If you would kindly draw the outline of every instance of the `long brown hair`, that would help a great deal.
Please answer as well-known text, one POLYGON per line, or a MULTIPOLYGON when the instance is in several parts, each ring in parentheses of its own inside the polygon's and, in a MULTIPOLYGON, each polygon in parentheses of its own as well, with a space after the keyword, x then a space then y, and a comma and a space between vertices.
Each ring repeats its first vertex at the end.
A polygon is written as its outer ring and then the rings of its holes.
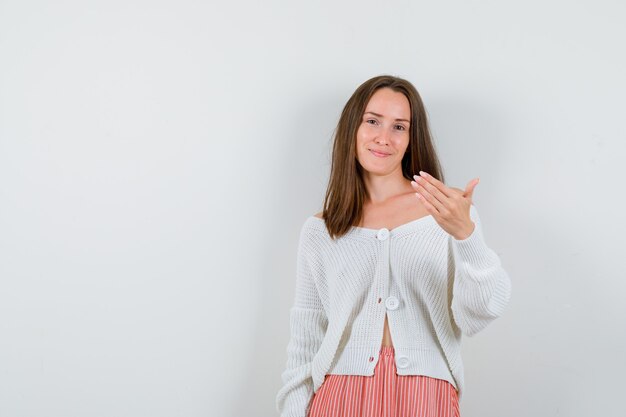
POLYGON ((413 175, 418 174, 421 169, 444 183, 443 173, 431 137, 426 111, 418 91, 409 81, 390 75, 380 75, 367 80, 356 89, 344 107, 334 133, 334 141, 329 181, 324 201, 323 216, 328 232, 333 239, 343 236, 353 225, 357 225, 362 221, 364 203, 369 196, 363 178, 363 169, 357 159, 356 146, 356 136, 367 104, 372 96, 378 89, 387 87, 406 96, 410 105, 411 116, 409 132, 409 144, 401 162, 403 175, 406 179, 413 180, 413 175))

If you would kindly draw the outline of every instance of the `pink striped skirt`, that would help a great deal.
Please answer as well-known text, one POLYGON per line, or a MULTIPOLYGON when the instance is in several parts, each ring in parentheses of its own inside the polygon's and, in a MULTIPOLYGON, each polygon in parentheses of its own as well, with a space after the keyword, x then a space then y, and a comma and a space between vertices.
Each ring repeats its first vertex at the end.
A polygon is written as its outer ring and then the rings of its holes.
POLYGON ((448 381, 421 375, 397 375, 395 363, 393 346, 381 346, 379 360, 375 368, 373 376, 327 374, 322 384, 311 400, 308 417, 460 417, 458 396, 455 387, 448 381))

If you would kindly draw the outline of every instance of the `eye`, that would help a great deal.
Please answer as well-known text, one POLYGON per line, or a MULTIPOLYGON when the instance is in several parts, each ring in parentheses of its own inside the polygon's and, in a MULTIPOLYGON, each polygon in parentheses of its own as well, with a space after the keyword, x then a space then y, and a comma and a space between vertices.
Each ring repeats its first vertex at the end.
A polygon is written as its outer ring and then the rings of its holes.
POLYGON ((396 125, 397 128, 399 128, 399 130, 406 130, 404 126, 402 125, 396 125))
POLYGON ((368 122, 375 122, 376 124, 376 120, 374 119, 370 119, 366 120, 366 123, 372 124, 368 122))

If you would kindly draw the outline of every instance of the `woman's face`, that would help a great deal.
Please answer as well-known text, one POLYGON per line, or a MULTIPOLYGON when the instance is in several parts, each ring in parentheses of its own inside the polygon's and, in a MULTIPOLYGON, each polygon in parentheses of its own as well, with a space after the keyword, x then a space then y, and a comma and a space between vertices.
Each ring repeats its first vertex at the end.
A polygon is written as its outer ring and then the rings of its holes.
POLYGON ((372 95, 365 109, 356 137, 357 158, 362 167, 367 171, 383 175, 389 174, 400 167, 401 162, 409 143, 410 113, 410 105, 408 100, 402 93, 393 91, 389 88, 381 88, 372 95))

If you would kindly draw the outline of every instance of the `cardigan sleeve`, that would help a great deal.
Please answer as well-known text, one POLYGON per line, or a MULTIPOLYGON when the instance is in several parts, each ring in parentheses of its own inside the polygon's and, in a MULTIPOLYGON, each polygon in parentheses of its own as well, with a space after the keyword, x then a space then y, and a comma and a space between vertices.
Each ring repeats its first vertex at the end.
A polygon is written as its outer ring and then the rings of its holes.
POLYGON ((510 278, 502 266, 499 256, 490 248, 486 244, 483 234, 481 221, 476 206, 470 205, 470 216, 475 225, 473 232, 467 238, 460 240, 451 237, 454 254, 455 268, 451 307, 455 323, 465 335, 472 336, 482 330, 492 321, 501 315, 509 302, 511 293, 511 283, 510 278))
POLYGON ((283 385, 278 392, 276 398, 276 408, 282 417, 306 417, 313 396, 312 361, 322 342, 328 325, 328 320, 315 285, 313 274, 315 266, 311 261, 312 246, 304 228, 300 235, 297 258, 295 296, 293 304, 290 310, 290 338, 286 349, 287 357, 285 369, 281 375, 283 385))

